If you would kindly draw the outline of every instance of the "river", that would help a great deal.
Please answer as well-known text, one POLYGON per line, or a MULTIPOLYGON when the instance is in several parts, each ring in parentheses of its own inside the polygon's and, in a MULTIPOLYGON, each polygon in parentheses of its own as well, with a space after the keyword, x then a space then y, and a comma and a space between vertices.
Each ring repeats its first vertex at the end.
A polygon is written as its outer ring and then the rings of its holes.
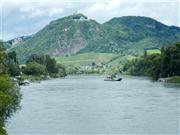
POLYGON ((180 116, 179 112, 180 88, 179 86, 157 82, 153 82, 147 78, 137 77, 128 77, 124 76, 122 82, 109 82, 103 81, 104 77, 102 76, 70 76, 66 78, 55 79, 43 81, 39 83, 33 83, 29 86, 22 86, 21 91, 23 98, 21 102, 21 108, 7 123, 7 131, 9 135, 18 134, 27 135, 32 135, 36 134, 40 135, 53 134, 109 134, 148 135, 153 134, 162 135, 166 134, 175 135, 179 135, 179 124, 180 116))

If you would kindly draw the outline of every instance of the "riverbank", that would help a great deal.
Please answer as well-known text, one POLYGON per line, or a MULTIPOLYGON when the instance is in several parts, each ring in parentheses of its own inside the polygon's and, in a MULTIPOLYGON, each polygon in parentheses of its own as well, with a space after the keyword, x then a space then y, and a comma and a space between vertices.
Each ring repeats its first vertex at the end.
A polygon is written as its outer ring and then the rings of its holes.
POLYGON ((28 75, 24 75, 26 74, 20 76, 20 80, 28 80, 34 82, 32 81, 37 81, 46 80, 50 78, 50 77, 46 76, 42 76, 28 75))
POLYGON ((172 76, 174 77, 170 77, 166 79, 168 83, 179 83, 180 85, 180 76, 172 76))

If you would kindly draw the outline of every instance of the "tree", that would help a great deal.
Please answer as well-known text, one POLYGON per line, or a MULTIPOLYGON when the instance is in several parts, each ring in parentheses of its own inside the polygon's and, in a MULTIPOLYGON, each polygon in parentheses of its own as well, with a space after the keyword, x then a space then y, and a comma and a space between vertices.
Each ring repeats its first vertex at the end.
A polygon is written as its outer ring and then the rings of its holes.
POLYGON ((8 72, 10 75, 15 77, 16 76, 20 75, 20 69, 18 64, 14 62, 11 62, 7 65, 9 66, 8 71, 8 72))
POLYGON ((65 68, 62 64, 57 64, 58 71, 58 75, 59 77, 63 77, 67 76, 65 68))
POLYGON ((8 118, 12 116, 12 115, 19 107, 21 96, 20 91, 19 93, 19 88, 15 86, 14 85, 11 81, 8 75, 6 74, 7 75, 3 74, 0 74, 0 83, 1 81, 0 86, 0 133, 4 133, 5 135, 5 130, 1 127, 4 127, 4 124, 7 119, 8 118))
POLYGON ((46 65, 46 56, 44 55, 32 54, 28 59, 26 62, 26 64, 30 62, 36 62, 43 65, 46 65))
POLYGON ((18 107, 20 100, 21 95, 20 94, 18 90, 19 90, 18 88, 14 86, 14 85, 11 81, 8 75, 2 74, 0 76, 0 83, 1 81, 0 86, 0 119, 4 122, 7 118, 11 116, 13 112, 15 112, 18 107))
POLYGON ((165 77, 171 76, 178 75, 180 76, 180 42, 179 42, 174 45, 168 47, 164 49, 164 51, 162 53, 162 76, 165 77))
POLYGON ((15 51, 11 51, 13 52, 10 52, 7 54, 9 59, 13 60, 14 63, 18 63, 17 60, 17 56, 15 51))
MULTIPOLYGON (((19 88, 14 85, 11 80, 9 76, 9 74, 12 74, 9 71, 10 68, 14 68, 14 65, 11 66, 7 65, 6 65, 8 61, 15 61, 11 60, 5 52, 5 50, 3 46, 3 42, 1 40, 0 43, 0 134, 3 135, 1 134, 5 135, 6 133, 7 132, 3 129, 5 121, 7 120, 7 118, 11 116, 19 107, 20 100, 21 98, 21 94, 19 92, 19 88)), ((12 72, 15 72, 13 69, 12 72)))
POLYGON ((28 59, 26 63, 27 64, 30 62, 35 62, 45 66, 48 72, 49 73, 51 74, 49 75, 53 74, 57 74, 58 72, 58 70, 56 62, 54 58, 52 58, 48 55, 40 55, 34 54, 32 55, 28 58, 28 59))
POLYGON ((47 75, 47 70, 45 66, 36 62, 29 62, 25 68, 23 69, 23 73, 29 75, 37 75, 35 76, 43 75, 47 75))
POLYGON ((31 55, 28 59, 26 63, 27 65, 31 62, 35 62, 44 66, 51 77, 61 77, 66 76, 66 72, 64 67, 62 66, 57 65, 56 61, 53 57, 52 59, 49 55, 40 55, 35 54, 31 55))
POLYGON ((16 52, 12 51, 14 52, 10 52, 6 54, 5 58, 2 63, 4 64, 2 65, 6 68, 7 72, 11 75, 9 76, 16 76, 20 75, 20 70, 18 62, 16 56, 16 52))
POLYGON ((58 73, 58 68, 56 67, 56 63, 55 59, 50 57, 51 56, 46 55, 46 67, 48 72, 51 73, 58 73))
POLYGON ((7 72, 6 71, 6 69, 3 63, 5 59, 6 54, 5 54, 4 50, 3 43, 4 42, 0 41, 0 74, 3 73, 7 72))
POLYGON ((133 75, 144 75, 154 77, 152 78, 157 79, 161 77, 165 77, 180 76, 180 42, 179 42, 175 44, 167 47, 164 47, 160 50, 162 51, 161 54, 156 54, 141 56, 143 57, 139 58, 132 63, 128 69, 128 63, 125 65, 124 70, 126 71, 130 69, 131 71, 130 73, 133 75))

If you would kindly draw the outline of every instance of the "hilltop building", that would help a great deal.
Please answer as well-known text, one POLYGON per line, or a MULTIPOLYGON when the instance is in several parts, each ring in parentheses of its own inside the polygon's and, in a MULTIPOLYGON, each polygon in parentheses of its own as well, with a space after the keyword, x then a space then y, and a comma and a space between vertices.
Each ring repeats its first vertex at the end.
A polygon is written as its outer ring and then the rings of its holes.
POLYGON ((83 21, 88 19, 88 17, 87 17, 82 14, 73 14, 72 17, 73 20, 79 21, 83 21))

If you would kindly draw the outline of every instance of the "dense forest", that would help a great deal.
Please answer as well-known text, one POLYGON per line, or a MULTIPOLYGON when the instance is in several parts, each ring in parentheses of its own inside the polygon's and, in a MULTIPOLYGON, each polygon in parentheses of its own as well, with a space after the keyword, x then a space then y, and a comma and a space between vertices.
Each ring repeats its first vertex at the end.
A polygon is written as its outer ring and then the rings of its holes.
POLYGON ((132 61, 127 62, 127 64, 125 65, 123 70, 127 72, 132 75, 143 76, 150 76, 155 79, 171 77, 176 76, 180 76, 180 42, 179 42, 175 44, 167 47, 162 47, 161 52, 161 54, 155 54, 147 55, 145 52, 144 56, 143 56, 132 61))

